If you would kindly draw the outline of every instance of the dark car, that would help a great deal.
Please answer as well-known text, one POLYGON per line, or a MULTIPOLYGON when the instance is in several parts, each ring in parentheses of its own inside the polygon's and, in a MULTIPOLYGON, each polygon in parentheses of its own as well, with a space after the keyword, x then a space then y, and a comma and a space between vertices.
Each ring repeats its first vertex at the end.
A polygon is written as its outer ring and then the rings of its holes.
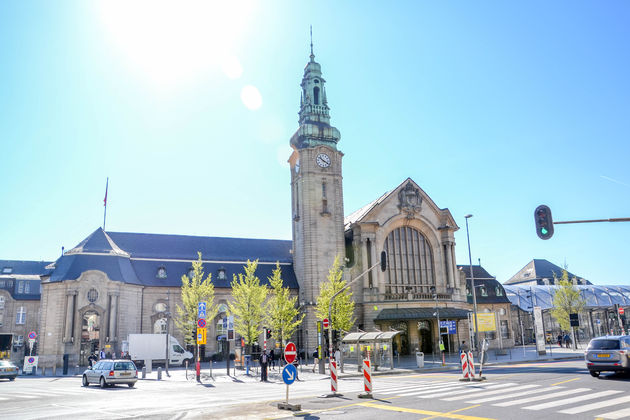
POLYGON ((0 378, 7 378, 11 381, 15 380, 18 375, 19 370, 17 366, 11 361, 7 360, 0 360, 0 378))
POLYGON ((134 363, 129 360, 102 360, 85 370, 82 376, 82 386, 88 386, 93 383, 99 384, 101 388, 104 388, 118 384, 126 384, 130 387, 133 387, 137 381, 137 369, 134 363))
POLYGON ((623 336, 607 336, 595 338, 591 340, 585 352, 585 359, 590 375, 597 378, 602 371, 630 372, 630 336, 625 335, 623 336))

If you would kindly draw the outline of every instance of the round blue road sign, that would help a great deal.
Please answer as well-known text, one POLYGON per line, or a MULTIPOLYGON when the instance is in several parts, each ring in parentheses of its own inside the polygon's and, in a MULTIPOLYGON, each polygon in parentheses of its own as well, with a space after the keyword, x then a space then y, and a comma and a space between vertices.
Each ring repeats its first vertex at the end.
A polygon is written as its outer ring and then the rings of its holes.
POLYGON ((297 376, 297 372, 296 367, 292 364, 287 364, 284 368, 282 372, 282 377, 285 384, 290 385, 296 380, 297 376))

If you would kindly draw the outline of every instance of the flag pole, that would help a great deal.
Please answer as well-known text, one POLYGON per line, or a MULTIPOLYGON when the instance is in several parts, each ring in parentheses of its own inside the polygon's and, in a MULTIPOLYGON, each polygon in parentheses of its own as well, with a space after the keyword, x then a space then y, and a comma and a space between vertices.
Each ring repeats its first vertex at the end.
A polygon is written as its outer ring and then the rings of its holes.
POLYGON ((106 216, 107 202, 108 184, 108 180, 109 178, 107 176, 106 186, 106 190, 104 200, 104 214, 103 229, 105 232, 106 220, 106 216))

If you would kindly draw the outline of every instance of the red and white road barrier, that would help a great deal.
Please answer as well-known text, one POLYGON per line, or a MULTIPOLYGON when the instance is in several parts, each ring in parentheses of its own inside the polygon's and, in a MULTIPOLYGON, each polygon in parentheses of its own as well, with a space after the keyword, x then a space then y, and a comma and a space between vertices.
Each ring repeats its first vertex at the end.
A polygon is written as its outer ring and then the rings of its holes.
POLYGON ((475 370, 473 354, 472 352, 460 352, 460 359, 462 370, 462 376, 461 380, 466 380, 470 381, 474 379, 475 374, 475 370))
POLYGON ((470 351, 468 353, 469 364, 468 362, 469 367, 469 371, 472 379, 475 375, 475 369, 473 353, 474 352, 470 351))
POLYGON ((336 393, 338 389, 337 378, 337 365, 336 361, 332 360, 330 363, 330 367, 331 387, 331 392, 336 393))
POLYGON ((370 360, 368 359, 364 359, 363 362, 363 366, 364 386, 364 390, 367 394, 371 394, 372 392, 371 370, 370 360))

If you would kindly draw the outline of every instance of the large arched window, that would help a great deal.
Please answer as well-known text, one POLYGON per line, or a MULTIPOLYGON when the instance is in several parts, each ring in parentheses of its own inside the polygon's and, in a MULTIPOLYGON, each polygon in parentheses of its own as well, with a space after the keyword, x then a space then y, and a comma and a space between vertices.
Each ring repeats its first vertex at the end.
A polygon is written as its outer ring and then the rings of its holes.
POLYGON ((385 242, 384 249, 387 254, 388 265, 385 274, 385 293, 430 293, 430 287, 435 285, 435 279, 433 267, 433 259, 430 245, 422 233, 410 227, 402 227, 396 229, 389 234, 385 242))
POLYGON ((314 96, 314 103, 315 105, 319 105, 319 98, 320 88, 316 86, 313 90, 314 96))

